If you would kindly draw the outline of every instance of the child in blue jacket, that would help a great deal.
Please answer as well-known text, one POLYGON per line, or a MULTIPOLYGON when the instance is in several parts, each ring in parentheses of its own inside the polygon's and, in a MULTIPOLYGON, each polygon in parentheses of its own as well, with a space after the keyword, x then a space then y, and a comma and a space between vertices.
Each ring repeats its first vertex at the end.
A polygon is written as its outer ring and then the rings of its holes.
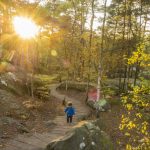
POLYGON ((73 115, 75 115, 75 110, 72 106, 72 104, 73 103, 69 102, 67 107, 65 108, 65 112, 67 116, 67 123, 72 123, 73 115))

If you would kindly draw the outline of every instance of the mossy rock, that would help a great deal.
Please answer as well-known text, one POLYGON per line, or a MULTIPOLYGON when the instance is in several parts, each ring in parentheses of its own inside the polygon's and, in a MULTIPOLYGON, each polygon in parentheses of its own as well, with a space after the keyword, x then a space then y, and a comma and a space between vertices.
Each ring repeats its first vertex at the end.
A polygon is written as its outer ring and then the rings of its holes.
POLYGON ((76 126, 63 137, 54 141, 53 141, 47 146, 45 150, 71 150, 69 149, 78 150, 112 150, 114 149, 109 137, 105 132, 100 130, 100 129, 95 122, 81 122, 76 126))

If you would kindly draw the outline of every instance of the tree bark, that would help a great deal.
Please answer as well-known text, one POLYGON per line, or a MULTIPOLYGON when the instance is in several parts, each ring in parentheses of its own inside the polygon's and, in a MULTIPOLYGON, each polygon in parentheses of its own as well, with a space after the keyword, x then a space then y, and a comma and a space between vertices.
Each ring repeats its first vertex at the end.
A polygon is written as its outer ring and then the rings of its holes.
POLYGON ((102 31, 101 35, 102 33, 101 40, 102 40, 101 45, 100 54, 99 63, 98 74, 97 89, 97 102, 100 98, 101 85, 102 71, 102 54, 104 50, 104 42, 105 28, 106 15, 107 7, 107 0, 105 0, 104 5, 104 15, 103 20, 102 31))

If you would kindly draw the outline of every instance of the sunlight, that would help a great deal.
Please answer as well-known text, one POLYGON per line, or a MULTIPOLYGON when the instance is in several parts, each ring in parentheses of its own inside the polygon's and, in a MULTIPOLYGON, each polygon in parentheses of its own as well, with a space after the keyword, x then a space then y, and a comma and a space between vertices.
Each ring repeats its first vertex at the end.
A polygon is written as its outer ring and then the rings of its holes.
POLYGON ((56 50, 52 50, 51 53, 52 56, 57 56, 57 51, 56 50))
POLYGON ((29 18, 19 16, 15 16, 17 17, 14 17, 13 22, 14 28, 16 33, 21 37, 25 39, 29 39, 34 37, 38 34, 39 30, 39 27, 29 18))

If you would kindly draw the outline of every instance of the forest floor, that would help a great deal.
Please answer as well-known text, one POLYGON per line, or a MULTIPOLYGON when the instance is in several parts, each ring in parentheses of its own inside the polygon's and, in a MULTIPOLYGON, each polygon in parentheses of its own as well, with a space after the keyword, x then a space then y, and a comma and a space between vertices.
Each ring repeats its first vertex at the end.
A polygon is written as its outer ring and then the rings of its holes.
MULTIPOLYGON (((11 139, 17 135, 20 134, 29 133, 33 133, 37 132, 38 133, 49 132, 53 129, 54 125, 52 121, 51 123, 50 120, 53 120, 56 116, 60 115, 64 115, 63 110, 62 104, 60 102, 57 98, 51 96, 50 99, 50 101, 43 101, 39 99, 34 99, 34 100, 28 97, 15 97, 14 101, 16 106, 14 107, 20 107, 19 112, 18 114, 12 110, 4 112, 5 111, 0 111, 0 147, 3 147, 4 143, 5 143, 10 139, 11 139)), ((0 105, 0 109, 6 110, 8 108, 1 108, 1 106, 0 105)), ((10 103, 10 105, 14 105, 12 104, 10 103)), ((5 106, 8 107, 8 105, 5 106)))

